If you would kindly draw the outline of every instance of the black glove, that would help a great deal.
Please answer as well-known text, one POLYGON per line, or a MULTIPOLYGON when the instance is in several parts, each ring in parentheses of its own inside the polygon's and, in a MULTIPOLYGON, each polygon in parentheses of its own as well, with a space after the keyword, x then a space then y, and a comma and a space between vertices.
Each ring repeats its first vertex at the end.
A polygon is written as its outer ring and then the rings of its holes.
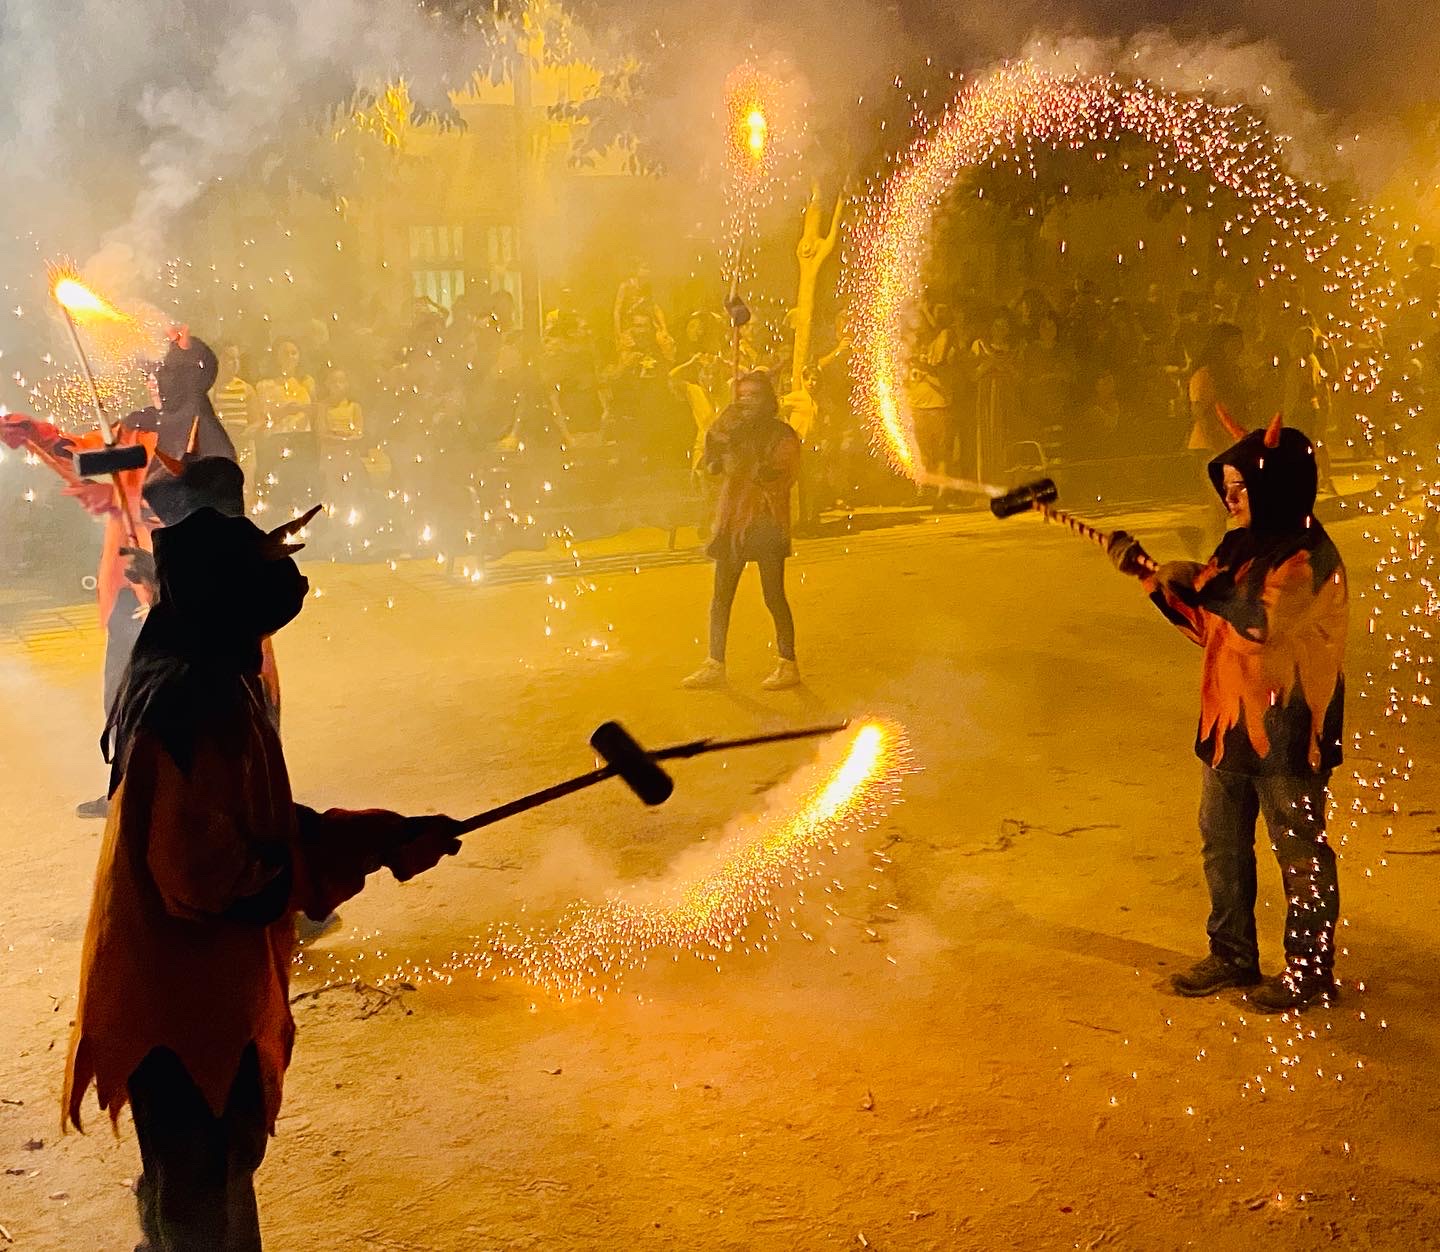
POLYGON ((1116 530, 1109 537, 1106 544, 1106 551, 1117 570, 1126 575, 1138 577, 1148 573, 1150 559, 1138 541, 1125 530, 1116 530))
POLYGON ((451 817, 440 815, 405 818, 400 825, 395 842, 382 854, 381 865, 390 870, 398 881, 404 882, 437 864, 444 856, 457 854, 461 847, 459 834, 462 823, 451 817))
POLYGON ((120 547, 119 554, 127 558, 124 573, 127 580, 133 584, 154 593, 158 588, 158 578, 153 554, 143 549, 130 547, 120 547))

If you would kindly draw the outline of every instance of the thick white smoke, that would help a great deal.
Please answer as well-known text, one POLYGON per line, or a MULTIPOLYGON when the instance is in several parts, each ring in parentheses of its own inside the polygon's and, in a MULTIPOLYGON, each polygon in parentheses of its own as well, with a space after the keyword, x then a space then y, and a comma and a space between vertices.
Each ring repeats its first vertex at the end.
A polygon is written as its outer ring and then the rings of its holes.
POLYGON ((259 147, 298 127, 318 125, 335 105, 403 73, 420 99, 443 102, 444 86, 463 84, 486 51, 480 31, 426 15, 410 0, 191 0, 181 5, 169 0, 53 0, 6 6, 0 19, 0 77, 17 123, 0 131, 0 160, 22 212, 11 219, 48 250, 84 253, 101 243, 135 253, 143 269, 165 259, 165 234, 176 216, 217 180, 237 170, 259 147))

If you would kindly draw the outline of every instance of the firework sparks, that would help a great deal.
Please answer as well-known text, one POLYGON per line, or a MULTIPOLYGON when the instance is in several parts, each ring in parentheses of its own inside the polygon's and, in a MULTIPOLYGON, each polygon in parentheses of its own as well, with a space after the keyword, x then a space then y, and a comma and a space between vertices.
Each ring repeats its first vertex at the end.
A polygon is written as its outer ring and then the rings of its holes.
MULTIPOLYGON (((1149 163, 1134 172, 1137 186, 1162 188, 1190 206, 1197 198, 1213 208, 1216 189, 1225 188, 1239 202, 1216 242, 1217 255, 1228 257, 1237 252, 1236 238, 1255 234, 1259 243, 1256 282, 1291 283, 1307 266, 1342 309, 1330 317, 1330 331, 1345 347, 1356 348, 1379 332, 1389 287, 1378 251, 1348 247, 1312 191, 1284 171, 1280 144, 1252 114, 1238 108, 1107 76, 1056 75, 1026 63, 1005 67, 962 91, 938 119, 922 128, 891 179, 875 194, 865 226, 859 233, 849 282, 856 345, 855 382, 857 407, 868 416, 875 445, 901 471, 918 480, 924 475, 903 388, 907 354, 905 322, 927 261, 932 221, 944 197, 964 170, 1009 162, 1034 174, 1037 149, 1095 149, 1099 157, 1125 135, 1136 136, 1155 149, 1149 163)), ((1377 369, 1361 361, 1346 379, 1354 391, 1366 394, 1378 384, 1377 369)))
POLYGON ((53 286, 54 297, 68 312, 78 320, 88 317, 95 317, 105 320, 119 320, 124 316, 74 277, 62 277, 53 286))
POLYGON ((745 144, 752 161, 761 162, 764 158, 768 129, 768 122, 763 108, 756 106, 749 111, 745 120, 745 144))
POLYGON ((406 964, 390 976, 397 981, 451 981, 458 972, 491 979, 517 979, 564 998, 586 995, 601 999, 616 990, 626 974, 644 967, 651 955, 688 953, 710 963, 731 952, 764 951, 796 906, 784 914, 781 892, 819 874, 826 858, 848 842, 851 834, 871 827, 895 800, 909 757, 903 729, 892 723, 870 720, 847 735, 836 745, 840 755, 807 771, 795 784, 796 799, 735 832, 712 867, 679 885, 655 891, 649 899, 620 897, 573 905, 553 925, 531 928, 503 922, 442 964, 406 964))
POLYGON ((84 281, 71 263, 65 262, 46 266, 49 290, 69 329, 80 371, 60 371, 38 384, 32 393, 46 411, 62 414, 73 421, 83 421, 89 410, 105 422, 104 412, 120 407, 137 389, 144 371, 141 362, 156 355, 155 345, 163 340, 162 325, 155 314, 140 318, 126 311, 84 281), (87 343, 80 342, 83 329, 87 343))
POLYGON ((746 241, 755 235, 759 215, 776 185, 783 147, 791 129, 782 124, 782 86, 777 79, 752 65, 744 65, 733 71, 725 85, 725 111, 727 179, 726 276, 733 283, 743 279, 746 241))

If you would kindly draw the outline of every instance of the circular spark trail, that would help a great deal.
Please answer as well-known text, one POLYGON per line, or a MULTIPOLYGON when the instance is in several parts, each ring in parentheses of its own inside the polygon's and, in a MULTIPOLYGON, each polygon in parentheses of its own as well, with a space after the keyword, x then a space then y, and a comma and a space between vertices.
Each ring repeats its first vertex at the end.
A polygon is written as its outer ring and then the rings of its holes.
MULTIPOLYGON (((1260 256, 1256 282, 1294 282, 1299 269, 1311 266, 1328 292, 1349 304, 1329 329, 1349 348, 1358 347, 1382 329, 1380 312, 1391 291, 1376 251, 1347 248, 1326 212, 1282 166, 1280 142, 1247 110, 1108 76, 1056 75, 1027 62, 1004 67, 963 90, 945 111, 918 135, 877 197, 864 227, 858 232, 849 284, 856 349, 854 379, 857 408, 868 416, 873 440, 899 470, 918 480, 923 472, 904 389, 908 351, 904 320, 922 281, 935 213, 959 175, 966 169, 1009 161, 1034 174, 1036 149, 1103 149, 1130 134, 1153 146, 1153 156, 1143 168, 1125 167, 1136 186, 1164 188, 1189 206, 1198 201, 1213 209, 1216 190, 1226 188, 1239 201, 1216 244, 1223 257, 1254 232, 1260 256)), ((1377 369, 1361 360, 1346 379, 1353 391, 1370 392, 1378 383, 1377 369)))
MULTIPOLYGON (((838 746, 841 755, 801 773, 799 796, 735 833, 712 868, 682 883, 651 892, 648 900, 620 897, 572 905, 553 924, 531 927, 501 922, 479 937, 469 952, 456 952, 444 963, 409 963, 388 975, 392 981, 451 981, 457 973, 469 972, 480 978, 520 980, 563 998, 585 995, 600 999, 617 990, 625 974, 643 968, 652 955, 669 952, 677 961, 684 952, 711 963, 727 952, 765 950, 782 923, 780 892, 820 873, 826 858, 848 843, 849 835, 872 827, 895 801, 910 756, 903 729, 892 723, 870 720, 849 733, 838 746)), ((328 971, 331 981, 345 981, 339 968, 328 971)))

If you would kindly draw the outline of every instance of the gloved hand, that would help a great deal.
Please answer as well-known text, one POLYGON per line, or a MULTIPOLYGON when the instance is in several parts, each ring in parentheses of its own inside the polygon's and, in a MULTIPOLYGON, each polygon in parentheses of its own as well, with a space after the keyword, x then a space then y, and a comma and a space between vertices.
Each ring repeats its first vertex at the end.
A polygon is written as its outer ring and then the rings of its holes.
POLYGON ((153 554, 146 550, 127 546, 119 548, 119 554, 127 559, 123 574, 128 581, 153 593, 158 586, 158 578, 153 554))
POLYGON ((451 817, 439 815, 404 818, 399 825, 394 841, 381 857, 381 865, 389 869, 398 881, 404 882, 436 865, 444 856, 457 854, 461 846, 459 833, 462 823, 451 817))
POLYGON ((11 413, 0 416, 0 443, 13 450, 19 450, 32 438, 33 419, 19 413, 11 413))
POLYGON ((1197 578, 1204 568, 1199 562, 1178 560, 1162 563, 1154 575, 1163 588, 1173 591, 1193 591, 1197 578))
POLYGON ((72 440, 67 435, 52 423, 20 413, 13 413, 0 416, 0 441, 10 448, 18 450, 28 442, 55 454, 68 455, 72 447, 72 440))
POLYGON ((1126 575, 1139 577, 1149 572, 1146 562, 1150 559, 1138 541, 1125 530, 1116 530, 1110 535, 1106 545, 1106 551, 1117 570, 1126 575))
POLYGON ((85 480, 64 487, 64 494, 77 500, 85 510, 94 516, 105 517, 116 510, 116 501, 114 488, 110 482, 93 482, 85 480))

